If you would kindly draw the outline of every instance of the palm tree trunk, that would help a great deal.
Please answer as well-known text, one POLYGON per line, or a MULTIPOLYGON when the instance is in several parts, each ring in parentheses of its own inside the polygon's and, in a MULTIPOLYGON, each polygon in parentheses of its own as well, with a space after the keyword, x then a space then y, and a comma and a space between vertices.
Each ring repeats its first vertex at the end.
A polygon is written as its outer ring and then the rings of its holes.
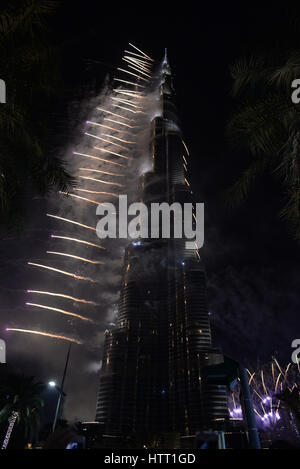
POLYGON ((7 449, 7 448, 10 438, 12 432, 16 421, 18 417, 18 412, 14 411, 13 411, 11 415, 11 419, 5 436, 1 449, 7 449))

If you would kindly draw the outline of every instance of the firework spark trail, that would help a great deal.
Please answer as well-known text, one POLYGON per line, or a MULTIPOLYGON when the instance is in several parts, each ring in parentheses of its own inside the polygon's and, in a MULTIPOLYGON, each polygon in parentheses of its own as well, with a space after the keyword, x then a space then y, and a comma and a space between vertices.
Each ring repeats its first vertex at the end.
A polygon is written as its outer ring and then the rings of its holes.
POLYGON ((135 104, 130 101, 126 99, 113 97, 111 99, 114 101, 120 102, 127 105, 131 106, 138 109, 142 109, 144 107, 135 104))
POLYGON ((122 60, 126 62, 131 65, 132 65, 136 68, 138 72, 142 71, 147 72, 147 76, 149 76, 149 69, 145 66, 139 62, 134 59, 130 59, 125 56, 122 60))
POLYGON ((64 336, 61 336, 56 334, 45 332, 33 330, 24 329, 16 328, 6 328, 6 331, 10 331, 21 332, 26 333, 39 335, 48 337, 53 338, 64 340, 78 344, 82 344, 82 342, 78 340, 64 336))
POLYGON ((121 187, 124 187, 124 184, 121 184, 116 182, 106 181, 98 179, 97 179, 90 177, 82 176, 78 176, 81 178, 85 180, 88 180, 105 184, 109 185, 113 185, 121 187))
POLYGON ((46 213, 48 214, 45 214, 49 217, 53 218, 70 223, 77 225, 81 227, 95 231, 96 231, 96 228, 92 227, 88 225, 82 224, 73 220, 68 219, 58 216, 46 213))
POLYGON ((105 152, 124 159, 128 160, 132 159, 132 158, 128 156, 122 155, 118 153, 102 148, 96 146, 95 148, 94 146, 94 149, 98 149, 97 150, 105 152))
POLYGON ((118 70, 131 75, 136 77, 146 82, 150 81, 149 80, 141 76, 136 74, 124 69, 120 68, 118 68, 118 70))
POLYGON ((131 82, 124 80, 116 78, 114 78, 114 80, 120 82, 128 84, 139 87, 144 88, 145 88, 145 86, 132 82, 131 82))
MULTIPOLYGON (((145 72, 140 68, 136 66, 130 65, 127 66, 140 74, 149 78, 151 78, 151 75, 145 72)), ((139 78, 142 79, 142 77, 139 78)), ((121 70, 120 68, 119 70, 121 70)))
POLYGON ((73 152, 74 155, 82 156, 97 160, 114 165, 122 167, 126 167, 123 164, 104 159, 103 158, 92 155, 77 152, 73 152))
MULTIPOLYGON (((150 60, 150 59, 142 55, 135 53, 131 51, 126 50, 123 52, 130 54, 132 56, 138 57, 142 59, 143 59, 144 62, 147 63, 152 61, 153 63, 153 59, 150 60)), ((150 63, 149 66, 151 65, 150 63)))
MULTIPOLYGON (((97 201, 90 199, 86 198, 70 193, 59 191, 59 193, 67 196, 70 197, 91 203, 97 205, 97 206, 103 204, 99 201, 97 201)), ((73 189, 78 191, 80 189, 75 189, 77 188, 73 189)))
POLYGON ((78 303, 81 303, 95 305, 99 305, 96 302, 84 299, 78 298, 68 295, 60 293, 49 292, 45 291, 33 290, 27 290, 27 293, 32 293, 46 295, 64 298, 64 299, 68 299, 78 303))
POLYGON ((83 240, 75 238, 63 236, 55 235, 51 235, 51 238, 55 238, 67 240, 76 242, 80 243, 101 249, 106 250, 106 248, 97 244, 83 240))
POLYGON ((31 262, 28 262, 28 265, 30 265, 43 268, 49 270, 66 275, 74 278, 78 280, 82 280, 89 281, 93 283, 96 283, 96 281, 89 277, 80 276, 76 274, 58 269, 53 267, 35 263, 31 262))
POLYGON ((122 177, 124 176, 124 174, 116 173, 109 172, 92 168, 78 168, 79 170, 86 171, 90 171, 99 173, 113 176, 122 177))
MULTIPOLYGON (((149 56, 141 50, 134 45, 135 44, 129 43, 130 46, 136 50, 145 58, 152 62, 154 62, 154 60, 149 56)), ((132 54, 134 53, 130 52, 128 52, 132 54)), ((125 52, 127 52, 126 50, 125 52)))
POLYGON ((119 104, 114 104, 114 106, 113 104, 114 108, 122 109, 126 111, 131 112, 133 114, 141 113, 143 111, 137 111, 127 108, 123 106, 117 105, 119 104))
POLYGON ((182 140, 182 143, 185 149, 188 156, 190 155, 189 151, 185 142, 182 140))
MULTIPOLYGON (((102 108, 97 107, 97 110, 101 111, 114 116, 117 117, 121 118, 128 121, 132 121, 132 118, 130 118, 123 116, 119 114, 114 113, 108 110, 106 110, 102 108)), ((90 121, 85 121, 88 123, 100 126, 100 125, 101 124, 90 121)))
POLYGON ((112 135, 104 134, 104 136, 112 138, 125 143, 130 144, 136 145, 136 142, 132 141, 130 141, 123 139, 117 137, 112 135))
MULTIPOLYGON (((96 135, 85 132, 85 135, 95 138, 99 140, 103 141, 112 145, 115 145, 124 149, 124 150, 128 150, 127 148, 119 144, 117 144, 113 142, 107 141, 108 140, 101 138, 103 137, 96 136, 96 135)), ((114 154, 114 153, 107 151, 110 153, 114 154)))
MULTIPOLYGON (((286 390, 292 391, 292 389, 300 386, 300 374, 298 369, 290 363, 286 366, 285 370, 281 367, 276 358, 272 359, 271 366, 265 366, 257 372, 251 373, 248 369, 249 379, 249 383, 252 394, 254 409, 257 416, 257 422, 260 427, 269 429, 269 431, 275 431, 277 428, 284 429, 284 432, 295 431, 295 424, 293 421, 293 417, 290 413, 285 411, 281 406, 280 393, 286 390), (279 371, 276 377, 274 364, 279 371), (278 422, 281 422, 278 428, 278 422)), ((234 411, 235 405, 235 400, 239 399, 238 389, 235 390, 230 397, 231 402, 229 409, 231 418, 237 418, 234 411)))
POLYGON ((151 67, 151 64, 149 64, 147 59, 140 57, 138 58, 131 53, 130 55, 124 55, 123 57, 124 61, 126 59, 130 61, 131 64, 132 62, 144 67, 149 71, 150 71, 149 67, 151 67))
MULTIPOLYGON (((114 197, 119 197, 119 194, 109 192, 99 191, 88 190, 86 189, 75 188, 74 190, 78 191, 83 192, 89 193, 96 194, 108 195, 114 197)), ((98 205, 103 205, 103 203, 101 203, 97 202, 98 205)), ((86 199, 82 198, 85 200, 89 200, 90 199, 86 199)), ((70 195, 72 195, 71 193, 70 195)), ((78 195, 77 197, 79 197, 78 195)))
POLYGON ((52 254, 56 255, 65 256, 71 258, 72 258, 83 261, 88 263, 97 264, 102 264, 104 263, 100 261, 96 261, 89 259, 81 257, 67 253, 58 252, 54 251, 46 251, 47 254, 52 254))
MULTIPOLYGON (((85 137, 77 151, 72 151, 73 155, 91 159, 87 168, 83 162, 79 169, 75 157, 72 162, 75 172, 74 177, 83 180, 104 184, 123 188, 124 184, 109 180, 97 179, 96 173, 114 177, 128 177, 121 181, 129 184, 129 188, 132 194, 132 176, 138 174, 136 159, 141 155, 149 156, 148 143, 142 139, 146 133, 139 135, 136 131, 148 129, 153 110, 150 106, 145 108, 150 101, 145 100, 149 92, 146 87, 151 77, 151 69, 153 60, 135 46, 129 45, 137 52, 127 52, 123 59, 126 64, 126 68, 119 69, 122 73, 120 77, 115 77, 113 88, 102 94, 101 103, 86 122, 89 132, 83 132, 85 137), (99 152, 108 154, 103 157, 90 154, 90 147, 99 152), (93 147, 90 138, 101 141, 101 147, 97 146, 93 147), (121 167, 127 169, 120 174, 113 172, 121 167), (123 73, 130 75, 131 79, 127 80, 122 77, 123 73), (95 173, 85 177, 82 172, 95 173), (115 168, 107 167, 109 171, 105 171, 106 165, 111 165, 115 168), (118 161, 122 159, 126 160, 125 165, 118 161), (145 109, 150 111, 147 116, 145 109)), ((76 195, 77 191, 93 194, 102 194, 104 199, 118 197, 118 193, 94 191, 85 188, 82 180, 79 188, 75 186, 71 192, 59 191, 60 194, 73 198, 71 210, 80 211, 82 224, 76 220, 78 215, 68 218, 58 215, 46 214, 51 218, 68 223, 70 228, 83 228, 96 232, 96 228, 89 225, 86 208, 83 204, 75 204, 76 200, 98 205, 104 203, 76 195)), ((51 266, 32 262, 27 264, 43 269, 68 276, 74 279, 97 283, 97 280, 77 274, 78 261, 99 265, 100 261, 50 249, 47 254, 65 257, 74 262, 73 272, 61 270, 51 266)), ((95 302, 76 297, 69 293, 55 293, 56 288, 49 292, 42 290, 28 290, 28 293, 43 295, 54 298, 62 298, 84 304, 96 304, 95 302)), ((58 239, 101 249, 105 248, 94 243, 80 239, 67 232, 62 235, 51 235, 51 238, 58 239)), ((28 303, 29 306, 46 309, 92 322, 88 317, 58 308, 54 305, 50 306, 28 303)), ((59 338, 76 342, 74 339, 45 332, 19 329, 21 331, 59 338)), ((65 204, 66 214, 70 212, 70 200, 65 204)), ((61 199, 63 209, 65 199, 61 199)), ((85 268, 91 270, 91 266, 86 265, 85 268)), ((115 283, 115 273, 112 277, 115 283)), ((88 210, 95 216, 94 211, 88 210)), ((98 274, 94 269, 93 274, 98 274)))
POLYGON ((128 148, 123 145, 119 144, 103 138, 101 137, 95 137, 102 141, 104 141, 104 142, 118 147, 125 150, 128 150, 128 148))
POLYGON ((116 123, 117 124, 122 125, 128 128, 133 129, 137 127, 135 126, 134 126, 118 121, 108 118, 104 118, 104 120, 106 120, 110 122, 116 123))
POLYGON ((127 132, 129 132, 123 129, 118 129, 102 124, 96 124, 100 127, 102 127, 108 129, 112 131, 122 133, 127 132))
POLYGON ((125 96, 132 97, 136 99, 143 99, 144 97, 144 96, 135 91, 131 91, 119 89, 115 88, 114 91, 117 94, 121 94, 125 96))
POLYGON ((58 312, 62 314, 78 318, 82 320, 90 322, 94 322, 93 320, 84 316, 71 312, 58 308, 53 307, 45 305, 38 304, 27 302, 26 301, 26 305, 31 306, 33 306, 39 308, 53 311, 58 312))

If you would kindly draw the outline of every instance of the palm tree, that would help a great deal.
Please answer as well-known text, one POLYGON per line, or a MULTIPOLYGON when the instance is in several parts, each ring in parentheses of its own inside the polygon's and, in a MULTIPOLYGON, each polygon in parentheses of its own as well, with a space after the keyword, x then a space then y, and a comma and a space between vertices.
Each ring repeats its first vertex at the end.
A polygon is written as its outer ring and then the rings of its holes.
POLYGON ((15 226, 18 220, 23 218, 24 199, 38 194, 42 196, 52 189, 66 190, 73 182, 62 161, 55 155, 51 154, 52 136, 55 132, 53 113, 53 105, 58 102, 59 90, 63 88, 59 78, 59 54, 48 26, 48 17, 55 12, 57 6, 56 2, 45 0, 5 0, 1 2, 0 17, 0 78, 6 82, 7 95, 5 104, 0 104, 0 221, 6 226, 15 226))
POLYGON ((2 449, 6 449, 11 435, 15 425, 22 424, 24 429, 24 437, 31 441, 37 430, 39 425, 41 408, 43 407, 43 402, 41 395, 44 389, 44 385, 39 382, 35 382, 33 377, 28 377, 17 375, 8 375, 4 383, 0 385, 0 423, 9 423, 7 431, 2 445, 2 449))
POLYGON ((227 133, 231 142, 239 146, 241 151, 248 153, 247 165, 244 171, 228 191, 229 199, 232 204, 240 204, 245 201, 252 186, 262 174, 267 173, 279 180, 282 188, 282 208, 279 214, 286 220, 295 239, 300 240, 300 104, 294 104, 291 98, 292 90, 291 85, 293 80, 300 77, 300 50, 277 52, 275 56, 271 53, 239 60, 231 67, 231 75, 233 79, 232 93, 236 101, 236 108, 227 127, 227 133))

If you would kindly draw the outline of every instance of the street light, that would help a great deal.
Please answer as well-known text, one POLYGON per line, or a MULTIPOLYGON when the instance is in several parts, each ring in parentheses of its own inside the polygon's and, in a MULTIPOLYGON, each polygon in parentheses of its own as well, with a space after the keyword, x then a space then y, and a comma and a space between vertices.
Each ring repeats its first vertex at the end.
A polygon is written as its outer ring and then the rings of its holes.
POLYGON ((52 380, 48 382, 49 386, 54 388, 58 391, 59 395, 58 397, 55 415, 52 428, 52 432, 54 432, 56 427, 57 420, 59 413, 60 406, 62 397, 65 397, 66 395, 63 390, 64 384, 65 379, 68 365, 71 347, 70 343, 68 350, 66 359, 65 366, 61 383, 61 386, 56 385, 56 382, 52 380))
POLYGON ((57 390, 58 394, 58 398, 56 408, 55 415, 52 428, 52 432, 54 432, 56 427, 57 420, 59 413, 60 406, 62 397, 65 397, 66 395, 62 389, 57 385, 56 385, 55 381, 49 381, 48 385, 52 388, 54 388, 57 390))

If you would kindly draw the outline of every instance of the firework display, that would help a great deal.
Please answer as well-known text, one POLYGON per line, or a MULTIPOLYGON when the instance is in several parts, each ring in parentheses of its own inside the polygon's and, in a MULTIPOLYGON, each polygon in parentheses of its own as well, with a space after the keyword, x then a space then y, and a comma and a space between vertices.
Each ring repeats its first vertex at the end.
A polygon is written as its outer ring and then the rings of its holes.
MULTIPOLYGON (((249 383, 258 427, 262 433, 268 433, 272 434, 272 439, 289 438, 300 441, 299 424, 294 413, 285 396, 290 395, 293 391, 299 393, 300 387, 300 364, 289 363, 287 366, 283 367, 279 364, 278 360, 274 357, 271 362, 254 371, 247 370, 249 378, 249 383)), ((239 386, 236 386, 229 396, 229 414, 231 420, 243 420, 243 414, 239 396, 239 386)))
POLYGON ((46 251, 45 262, 37 262, 30 260, 27 265, 40 270, 41 275, 38 286, 28 285, 26 292, 30 298, 25 304, 30 308, 41 309, 69 316, 70 320, 62 327, 64 331, 70 331, 65 335, 57 335, 55 331, 43 332, 27 330, 20 326, 7 328, 7 330, 34 334, 80 343, 84 342, 79 338, 81 333, 79 320, 91 323, 97 320, 95 307, 102 302, 101 294, 95 285, 100 283, 107 265, 118 262, 114 256, 116 249, 109 253, 96 236, 96 205, 118 198, 120 194, 128 194, 132 188, 132 177, 139 172, 140 156, 149 145, 148 135, 143 135, 143 149, 139 140, 139 134, 150 121, 152 109, 148 104, 146 88, 150 80, 154 61, 146 54, 130 43, 129 48, 121 59, 126 64, 126 68, 118 68, 118 75, 113 78, 113 85, 104 91, 96 102, 89 119, 85 121, 80 142, 72 152, 70 162, 76 183, 70 192, 60 191, 52 206, 56 212, 46 214, 52 220, 50 241, 49 247, 46 251), (74 311, 69 311, 65 302, 73 302, 74 311), (42 296, 46 303, 39 304, 37 298, 42 296), (66 277, 66 281, 61 284, 62 275, 66 277), (44 287, 51 282, 51 289, 44 287), (129 74, 133 80, 126 80, 129 74), (81 306, 87 308, 83 313, 81 306))

